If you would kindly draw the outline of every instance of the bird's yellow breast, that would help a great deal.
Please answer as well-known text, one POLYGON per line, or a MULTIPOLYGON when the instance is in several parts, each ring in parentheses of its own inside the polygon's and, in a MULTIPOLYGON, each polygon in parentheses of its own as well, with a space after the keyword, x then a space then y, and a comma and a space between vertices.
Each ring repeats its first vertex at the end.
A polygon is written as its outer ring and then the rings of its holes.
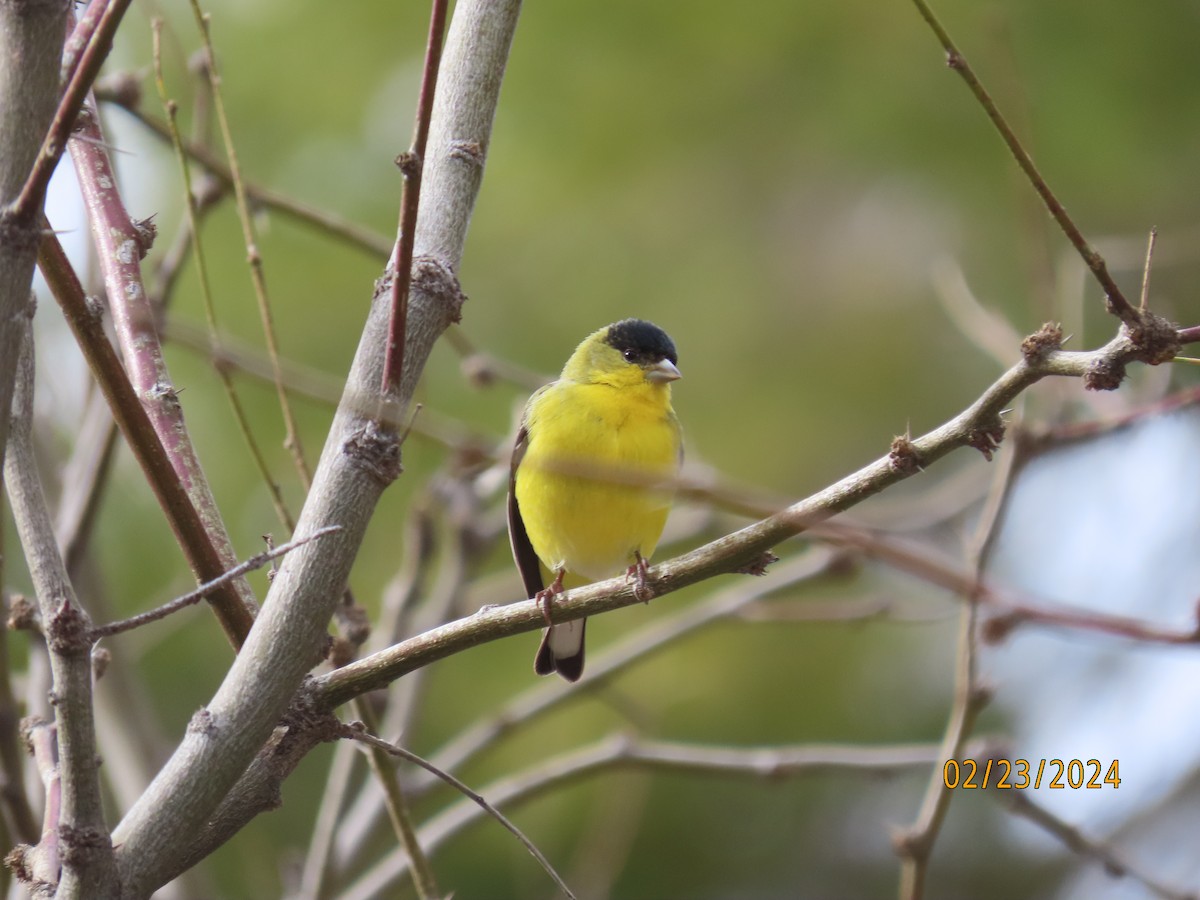
POLYGON ((529 442, 516 474, 514 491, 533 550, 549 570, 567 569, 567 586, 612 577, 624 571, 639 553, 647 559, 653 552, 666 521, 672 493, 670 483, 679 469, 680 431, 669 401, 669 389, 660 385, 615 388, 611 385, 562 381, 549 386, 532 399, 526 419, 529 442))

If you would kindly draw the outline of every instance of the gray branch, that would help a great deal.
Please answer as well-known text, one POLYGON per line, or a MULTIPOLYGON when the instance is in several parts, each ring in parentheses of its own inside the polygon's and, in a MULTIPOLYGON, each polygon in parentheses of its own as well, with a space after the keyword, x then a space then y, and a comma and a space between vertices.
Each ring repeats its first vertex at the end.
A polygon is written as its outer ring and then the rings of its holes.
POLYGON ((31 286, 41 228, 40 202, 37 216, 14 216, 10 206, 20 193, 54 115, 59 91, 59 76, 68 5, 64 0, 0 0, 0 462, 7 442, 8 419, 20 342, 32 312, 31 286))
POLYGON ((61 899, 113 896, 116 870, 102 805, 92 701, 90 620, 78 603, 55 539, 54 528, 37 471, 32 438, 34 361, 32 333, 27 329, 20 356, 10 431, 11 444, 4 468, 5 481, 22 547, 34 586, 50 656, 61 783, 61 811, 55 830, 63 867, 56 897, 61 899))
POLYGON ((401 420, 434 341, 458 316, 463 297, 454 278, 479 185, 503 72, 520 6, 519 0, 467 0, 459 3, 449 32, 428 149, 417 231, 408 335, 398 403, 382 427, 377 422, 381 376, 389 313, 385 289, 377 290, 342 399, 296 530, 297 537, 334 524, 343 530, 301 548, 285 560, 244 647, 211 702, 195 716, 177 751, 113 833, 124 898, 144 898, 176 873, 177 861, 268 739, 318 656, 332 608, 340 596, 377 499, 400 469, 395 424, 401 420))

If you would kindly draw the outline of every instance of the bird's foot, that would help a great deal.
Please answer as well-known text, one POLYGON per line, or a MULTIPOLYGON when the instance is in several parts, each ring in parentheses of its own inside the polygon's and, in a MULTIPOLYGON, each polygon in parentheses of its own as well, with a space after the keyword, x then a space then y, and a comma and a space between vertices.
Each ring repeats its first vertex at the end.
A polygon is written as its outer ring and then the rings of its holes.
POLYGON ((534 598, 541 608, 543 616, 547 627, 553 625, 551 610, 554 598, 564 591, 563 583, 564 571, 560 570, 552 584, 537 593, 534 598))
POLYGON ((635 553, 635 563, 627 569, 626 580, 632 579, 634 583, 633 591, 636 598, 647 604, 653 597, 653 593, 648 584, 647 576, 649 565, 646 559, 642 557, 640 553, 635 553))

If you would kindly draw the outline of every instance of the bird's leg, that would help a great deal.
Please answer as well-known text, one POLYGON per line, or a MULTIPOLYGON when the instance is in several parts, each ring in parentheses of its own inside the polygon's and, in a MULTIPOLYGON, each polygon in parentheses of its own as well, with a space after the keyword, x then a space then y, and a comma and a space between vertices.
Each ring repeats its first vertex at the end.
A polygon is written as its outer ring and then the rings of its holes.
POLYGON ((647 576, 649 565, 647 561, 639 552, 634 551, 635 563, 627 568, 626 579, 634 579, 634 585, 633 589, 635 597, 646 604, 653 598, 647 582, 647 576))
POLYGON ((554 597, 564 591, 563 582, 566 569, 559 569, 555 579, 550 586, 539 591, 534 598, 540 605, 547 626, 553 625, 550 610, 554 597))

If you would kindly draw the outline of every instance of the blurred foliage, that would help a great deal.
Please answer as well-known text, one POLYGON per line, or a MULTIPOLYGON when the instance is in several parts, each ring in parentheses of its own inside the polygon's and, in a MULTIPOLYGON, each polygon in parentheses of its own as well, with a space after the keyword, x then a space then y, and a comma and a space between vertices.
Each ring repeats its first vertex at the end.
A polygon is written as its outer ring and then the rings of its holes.
MULTIPOLYGON (((587 332, 629 314, 654 320, 675 337, 685 378, 674 392, 691 459, 782 496, 802 497, 884 453, 893 435, 935 426, 970 402, 999 371, 948 320, 929 281, 930 264, 946 255, 959 261, 978 299, 1027 334, 1049 317, 1065 320, 1078 348, 1108 339, 1114 325, 992 130, 912 7, 905 2, 648 4, 634 0, 528 4, 518 33, 460 278, 469 297, 460 329, 478 348, 550 376, 587 332)), ((943 0, 937 11, 1034 154, 1042 171, 1131 297, 1137 294, 1146 230, 1160 228, 1154 305, 1188 325, 1196 321, 1200 122, 1199 7, 1194 3, 1130 5, 1112 0, 989 3, 943 0)), ((937 741, 944 725, 952 678, 954 605, 927 587, 870 571, 794 592, 826 600, 870 590, 928 602, 951 618, 935 624, 720 625, 628 670, 605 696, 583 698, 459 773, 473 786, 629 724, 625 710, 652 736, 726 744, 937 741)), ((897 866, 887 835, 915 815, 925 775, 882 782, 846 774, 771 782, 606 772, 513 813, 567 877, 607 840, 630 847, 621 871, 608 873, 614 897, 891 897, 897 866), (601 812, 629 833, 597 836, 588 821, 601 812)), ((387 233, 394 230, 400 179, 391 160, 408 144, 428 11, 424 4, 265 2, 211 5, 226 99, 248 178, 387 233)), ((381 262, 264 211, 260 244, 285 356, 339 377, 347 370, 381 262)), ((123 453, 93 543, 111 610, 137 611, 187 587, 186 570, 134 467, 123 453)), ((240 554, 256 552, 263 531, 280 532, 208 361, 176 345, 168 357, 196 443, 240 554)), ((1068 864, 1060 857, 1018 856, 996 805, 958 798, 932 866, 932 897, 1040 896, 1068 864)), ((113 643, 114 654, 138 654, 148 691, 172 738, 217 686, 230 653, 204 609, 113 643)), ((531 683, 532 635, 463 654, 433 667, 424 714, 404 743, 424 754, 531 683)), ((317 753, 285 787, 286 812, 262 817, 215 857, 206 874, 217 897, 271 897, 304 848, 328 757, 317 753)), ((549 896, 548 882, 505 832, 478 825, 435 861, 444 888, 464 897, 549 896)), ((415 438, 405 446, 405 475, 385 496, 357 563, 352 586, 372 608, 398 563, 403 516, 448 454, 415 438)), ((508 384, 480 391, 466 383, 456 353, 442 343, 419 390, 421 402, 499 440, 525 395, 508 384)), ((182 219, 172 161, 120 111, 110 112, 109 132, 137 155, 121 158, 134 216, 156 215, 164 248, 182 219)), ((239 229, 227 204, 204 227, 222 331, 261 344, 239 229)), ((185 64, 199 43, 185 4, 136 5, 120 36, 115 63, 143 72, 149 64, 149 16, 166 16, 168 84, 189 119, 196 85, 185 64)), ((272 390, 239 378, 257 433, 295 508, 303 495, 290 470, 272 390)), ((593 622, 593 653, 621 633, 708 592, 703 586, 593 622)), ((299 400, 307 455, 315 463, 331 410, 299 400)), ((518 598, 519 585, 501 546, 490 561, 495 604, 518 598)), ((171 315, 202 322, 195 272, 187 268, 171 315)))

